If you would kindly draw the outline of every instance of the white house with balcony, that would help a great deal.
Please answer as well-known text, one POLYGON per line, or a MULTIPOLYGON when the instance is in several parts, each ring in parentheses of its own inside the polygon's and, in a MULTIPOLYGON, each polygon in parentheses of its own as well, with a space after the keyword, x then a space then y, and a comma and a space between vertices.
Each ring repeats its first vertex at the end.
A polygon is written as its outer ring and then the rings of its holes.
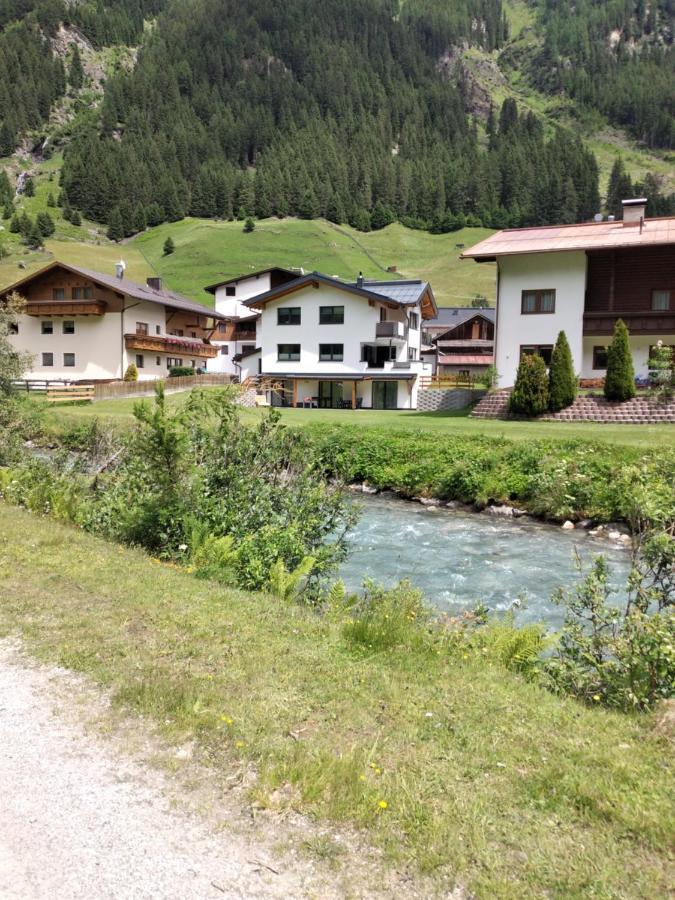
POLYGON ((617 319, 621 318, 628 327, 636 378, 647 381, 650 350, 659 341, 675 347, 675 217, 646 218, 646 199, 623 200, 623 219, 596 217, 596 221, 572 225, 511 229, 497 232, 461 255, 479 262, 497 262, 497 285, 495 362, 501 388, 514 385, 521 354, 539 354, 548 365, 558 333, 565 330, 576 371, 584 381, 602 380, 606 374, 607 350, 617 319))
POLYGON ((431 285, 419 280, 366 281, 360 276, 356 282, 347 282, 315 272, 288 280, 244 301, 244 306, 258 314, 256 325, 256 351, 251 356, 257 365, 258 379, 267 385, 270 401, 277 405, 336 408, 416 409, 420 378, 432 375, 432 366, 420 359, 422 322, 438 315, 431 285))

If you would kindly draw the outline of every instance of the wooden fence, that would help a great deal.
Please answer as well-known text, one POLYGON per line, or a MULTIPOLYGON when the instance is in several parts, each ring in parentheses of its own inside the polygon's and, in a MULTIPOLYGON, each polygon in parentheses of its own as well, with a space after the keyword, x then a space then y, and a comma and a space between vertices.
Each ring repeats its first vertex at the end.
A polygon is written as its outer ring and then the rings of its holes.
POLYGON ((192 376, 179 376, 162 379, 158 379, 130 382, 97 383, 94 387, 94 400, 100 400, 142 396, 154 393, 156 384, 161 381, 164 385, 165 392, 170 393, 189 390, 195 387, 220 386, 232 383, 232 376, 222 373, 212 373, 192 376))
POLYGON ((481 383, 478 378, 470 373, 467 375, 463 375, 457 374, 452 374, 429 376, 421 376, 419 382, 420 389, 453 389, 460 388, 473 390, 477 385, 481 383))

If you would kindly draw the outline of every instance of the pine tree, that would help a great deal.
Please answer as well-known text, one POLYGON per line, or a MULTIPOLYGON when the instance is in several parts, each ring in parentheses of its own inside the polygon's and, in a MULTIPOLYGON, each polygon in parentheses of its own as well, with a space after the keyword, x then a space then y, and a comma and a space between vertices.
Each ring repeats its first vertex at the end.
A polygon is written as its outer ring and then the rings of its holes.
POLYGON ((622 200, 629 199, 633 196, 633 186, 630 176, 626 173, 622 158, 618 157, 613 165, 610 175, 608 186, 606 205, 607 213, 614 216, 618 219, 622 218, 623 213, 622 200))
POLYGON ((379 230, 393 223, 394 219, 393 212, 378 201, 375 206, 371 215, 371 228, 374 230, 379 230))
POLYGON ((166 239, 163 245, 163 255, 166 256, 173 254, 175 250, 175 245, 173 239, 169 234, 166 239))
POLYGON ((33 249, 37 249, 43 246, 43 236, 38 225, 37 221, 34 221, 24 239, 26 244, 33 249))
POLYGON ((35 194, 35 187, 34 180, 32 176, 28 176, 24 181, 24 185, 23 192, 26 197, 33 197, 35 194))
POLYGON ((19 230, 25 240, 30 232, 34 223, 32 221, 26 212, 24 211, 19 219, 19 230))
POLYGON ((4 121, 0 127, 0 157, 10 156, 14 151, 17 141, 16 133, 12 128, 8 121, 4 121))
POLYGON ((163 220, 162 210, 157 202, 151 202, 148 206, 146 212, 146 217, 148 226, 153 227, 160 224, 163 220))
POLYGON ((3 220, 8 220, 12 218, 13 212, 13 207, 11 203, 6 203, 4 207, 2 216, 3 220))
POLYGON ((55 228, 54 222, 48 212, 44 211, 37 214, 36 223, 42 237, 48 237, 54 234, 55 228))
POLYGON ((74 209, 76 210, 72 210, 70 217, 70 221, 73 226, 81 226, 81 216, 78 210, 74 209))
POLYGON ((68 75, 68 79, 71 89, 74 91, 81 89, 84 81, 84 72, 79 49, 77 44, 73 44, 73 50, 70 63, 68 75))
POLYGON ((545 412, 548 408, 549 399, 548 394, 548 379, 544 360, 537 354, 532 355, 522 354, 520 361, 514 387, 509 399, 509 411, 517 415, 529 416, 536 416, 545 412))
POLYGON ((118 242, 124 238, 124 226, 119 208, 115 208, 111 214, 107 232, 107 236, 110 240, 118 242))
POLYGON ((9 231, 12 233, 20 233, 21 229, 20 219, 16 211, 12 217, 10 224, 9 231))
POLYGON ((617 402, 622 402, 632 398, 636 393, 634 368, 630 350, 629 333, 624 321, 619 318, 615 325, 613 338, 607 350, 607 368, 604 386, 604 395, 608 401, 617 402))
POLYGON ((243 228, 243 233, 252 233, 255 229, 255 222, 250 216, 246 218, 243 228))
POLYGON ((570 406, 575 400, 577 393, 577 379, 575 375, 571 351, 564 331, 560 331, 553 349, 549 371, 549 408, 554 412, 570 406))
POLYGON ((319 214, 319 208, 318 201, 315 194, 311 188, 307 188, 304 192, 300 201, 297 212, 300 218, 307 219, 315 219, 319 214))
POLYGON ((53 193, 50 192, 48 195, 47 202, 47 206, 51 208, 55 208, 56 204, 55 199, 53 193))

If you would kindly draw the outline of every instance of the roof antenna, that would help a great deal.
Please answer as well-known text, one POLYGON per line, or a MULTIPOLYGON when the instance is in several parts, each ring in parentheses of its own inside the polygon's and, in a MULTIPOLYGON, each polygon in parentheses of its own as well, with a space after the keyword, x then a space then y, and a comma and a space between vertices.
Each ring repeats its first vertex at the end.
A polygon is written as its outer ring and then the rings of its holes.
POLYGON ((364 282, 363 274, 360 270, 357 280, 357 287, 359 288, 363 288, 364 282))

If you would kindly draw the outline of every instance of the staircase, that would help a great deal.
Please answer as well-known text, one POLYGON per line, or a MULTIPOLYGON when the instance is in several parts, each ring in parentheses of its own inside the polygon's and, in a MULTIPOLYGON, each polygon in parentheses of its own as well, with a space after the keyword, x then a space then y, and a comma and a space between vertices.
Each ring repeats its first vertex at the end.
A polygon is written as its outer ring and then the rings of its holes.
POLYGON ((510 393, 510 389, 501 389, 488 393, 480 400, 471 413, 471 417, 482 418, 508 418, 508 400, 510 393))

